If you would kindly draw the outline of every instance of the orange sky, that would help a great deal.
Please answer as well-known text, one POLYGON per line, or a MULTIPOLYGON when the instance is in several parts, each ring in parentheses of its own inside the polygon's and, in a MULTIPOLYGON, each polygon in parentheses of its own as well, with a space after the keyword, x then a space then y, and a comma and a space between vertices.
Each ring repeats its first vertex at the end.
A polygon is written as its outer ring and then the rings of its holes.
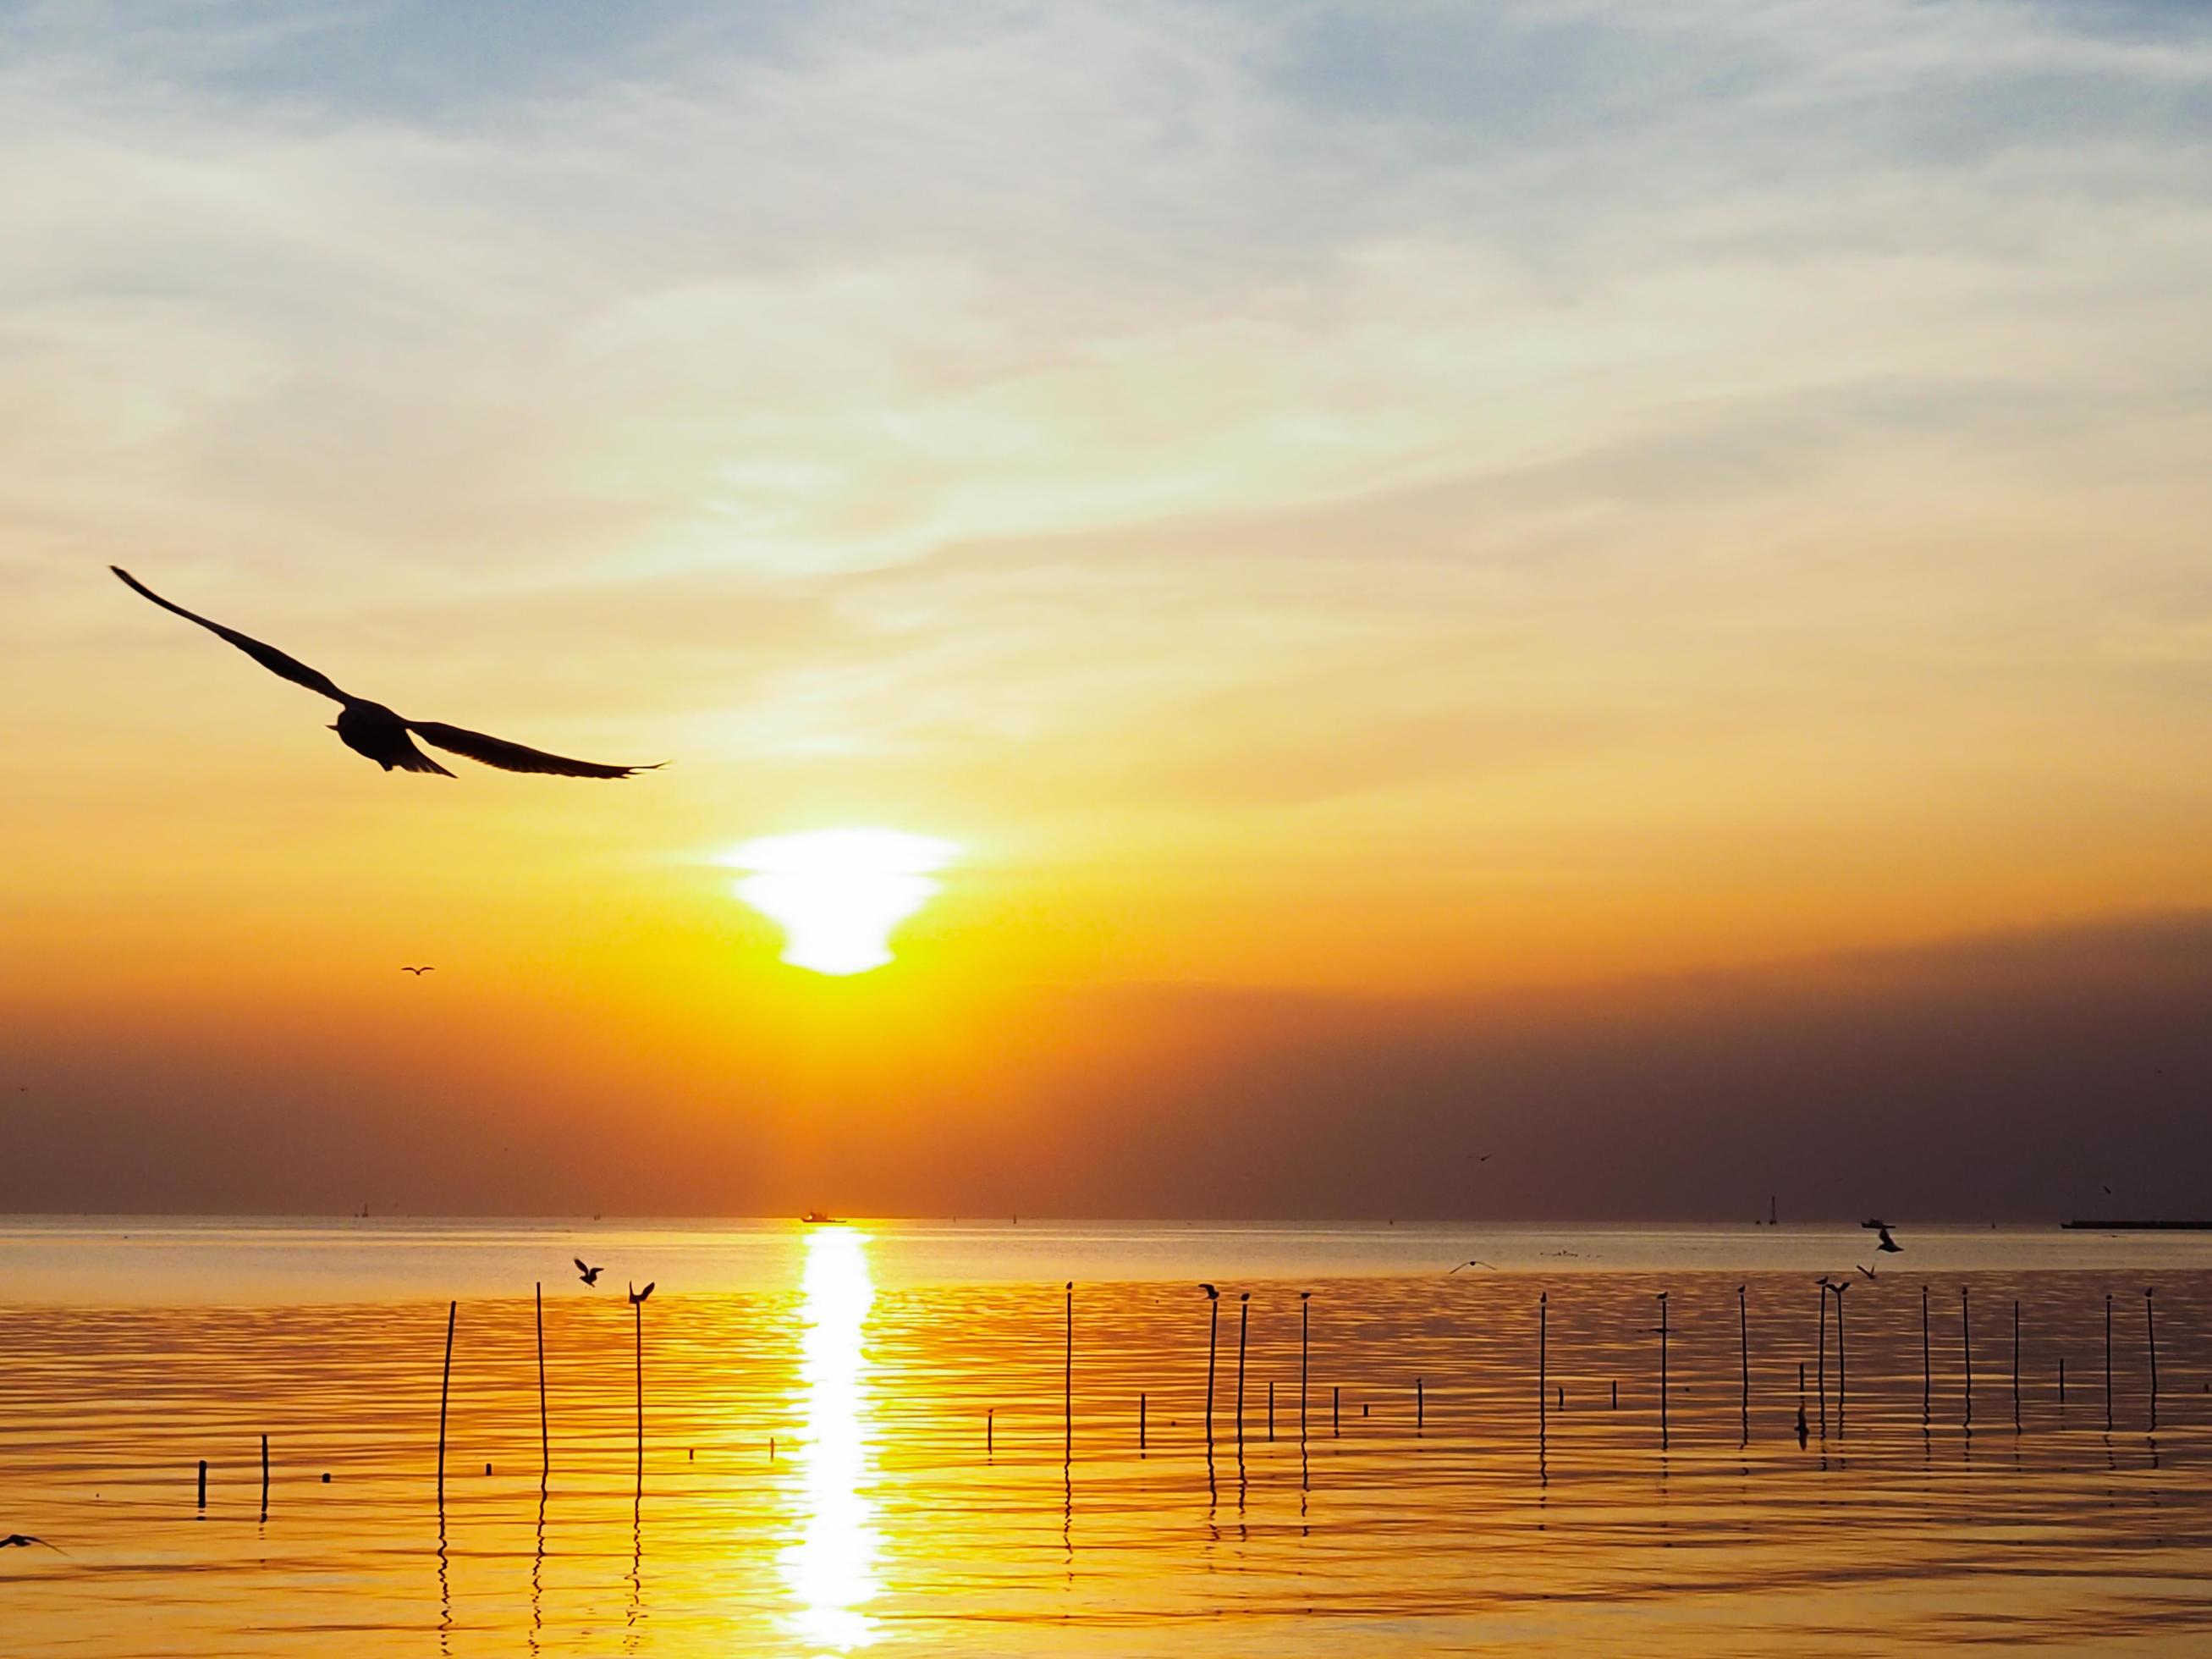
MULTIPOLYGON (((1036 1008, 1130 986, 1423 1010, 1447 1032, 1534 992, 1643 1006, 1681 975, 1761 977, 1987 936, 2058 936, 2212 907, 2212 601, 2203 295, 2212 268, 2203 101, 2212 46, 2181 19, 2105 33, 2071 13, 1962 7, 1792 22, 1725 4, 1673 20, 1495 14, 1063 6, 1009 18, 641 21, 633 35, 580 10, 528 44, 474 41, 462 76, 434 15, 311 15, 300 30, 33 19, 0 85, 0 186, 21 210, 0 268, 0 704, 9 710, 0 994, 18 1052, 119 1099, 156 1052, 182 1087, 282 1106, 313 1089, 314 1046, 367 1022, 407 1057, 407 1136, 524 1064, 589 1097, 642 1091, 648 1129, 747 1086, 761 1146, 930 1079, 994 1102, 974 1127, 1040 1134, 1054 1098, 1025 1044, 1078 1045, 1094 1079, 1197 1041, 1167 1018, 1097 1049, 1036 1008), (715 857, 750 837, 850 823, 948 836, 964 850, 874 985, 831 987, 790 968, 715 857), (632 782, 383 776, 322 730, 329 708, 117 586, 108 562, 402 709, 597 758, 672 763, 632 782)), ((1403 1060, 1394 1015, 1370 1030, 1374 1066, 1403 1060)), ((1086 1196, 1041 1150, 1039 1187, 1086 1196)))

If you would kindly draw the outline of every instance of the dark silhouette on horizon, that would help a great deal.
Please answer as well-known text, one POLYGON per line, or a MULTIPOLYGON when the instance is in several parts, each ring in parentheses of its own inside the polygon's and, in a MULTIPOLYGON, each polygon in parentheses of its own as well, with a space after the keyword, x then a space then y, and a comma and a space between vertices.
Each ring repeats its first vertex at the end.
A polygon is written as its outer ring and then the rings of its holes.
POLYGON ((574 1258, 581 1281, 588 1286, 596 1286, 597 1279, 603 1270, 601 1267, 587 1266, 581 1258, 574 1258))
POLYGON ((275 648, 176 605, 155 593, 119 567, 110 566, 120 580, 146 599, 217 635, 276 675, 342 704, 338 719, 331 727, 349 748, 376 762, 384 769, 454 775, 416 746, 411 738, 419 737, 435 747, 507 771, 599 779, 624 778, 653 767, 605 764, 559 757, 471 730, 436 722, 408 720, 382 704, 350 696, 319 672, 275 648))

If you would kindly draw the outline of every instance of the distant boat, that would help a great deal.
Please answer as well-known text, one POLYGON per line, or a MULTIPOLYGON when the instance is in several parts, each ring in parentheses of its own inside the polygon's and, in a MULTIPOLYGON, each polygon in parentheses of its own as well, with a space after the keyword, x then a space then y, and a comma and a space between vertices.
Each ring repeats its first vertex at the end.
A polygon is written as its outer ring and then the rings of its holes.
POLYGON ((814 1210, 809 1210, 800 1218, 805 1224, 846 1224, 844 1219, 814 1210))

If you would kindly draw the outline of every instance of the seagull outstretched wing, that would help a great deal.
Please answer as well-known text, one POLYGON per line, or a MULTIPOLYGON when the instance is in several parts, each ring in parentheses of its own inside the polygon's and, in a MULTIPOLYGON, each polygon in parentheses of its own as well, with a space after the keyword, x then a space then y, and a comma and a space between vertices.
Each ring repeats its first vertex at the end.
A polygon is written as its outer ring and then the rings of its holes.
POLYGON ((240 650, 276 675, 343 704, 352 700, 323 674, 277 649, 182 607, 155 593, 119 567, 110 566, 112 572, 130 588, 151 602, 212 632, 240 650))
POLYGON ((614 765, 567 758, 465 728, 433 721, 410 721, 407 729, 432 745, 489 766, 512 772, 607 779, 626 778, 641 770, 655 769, 661 763, 647 766, 614 765))

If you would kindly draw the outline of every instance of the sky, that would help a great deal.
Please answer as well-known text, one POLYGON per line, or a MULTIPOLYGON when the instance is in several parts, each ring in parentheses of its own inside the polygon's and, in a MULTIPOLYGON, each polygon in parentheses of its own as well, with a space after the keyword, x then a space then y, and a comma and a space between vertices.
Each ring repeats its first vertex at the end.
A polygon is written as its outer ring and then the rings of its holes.
POLYGON ((2212 1057, 2212 18, 2184 3, 1794 3, 297 5, 0 3, 0 1209, 574 1212, 1560 1217, 1903 1213, 1966 1218, 2206 1208, 2212 1057), (878 970, 832 980, 781 962, 778 926, 734 896, 729 849, 760 838, 861 825, 957 845, 878 970), (403 710, 601 760, 670 763, 629 782, 383 775, 325 732, 331 708, 125 592, 108 563, 403 710))

